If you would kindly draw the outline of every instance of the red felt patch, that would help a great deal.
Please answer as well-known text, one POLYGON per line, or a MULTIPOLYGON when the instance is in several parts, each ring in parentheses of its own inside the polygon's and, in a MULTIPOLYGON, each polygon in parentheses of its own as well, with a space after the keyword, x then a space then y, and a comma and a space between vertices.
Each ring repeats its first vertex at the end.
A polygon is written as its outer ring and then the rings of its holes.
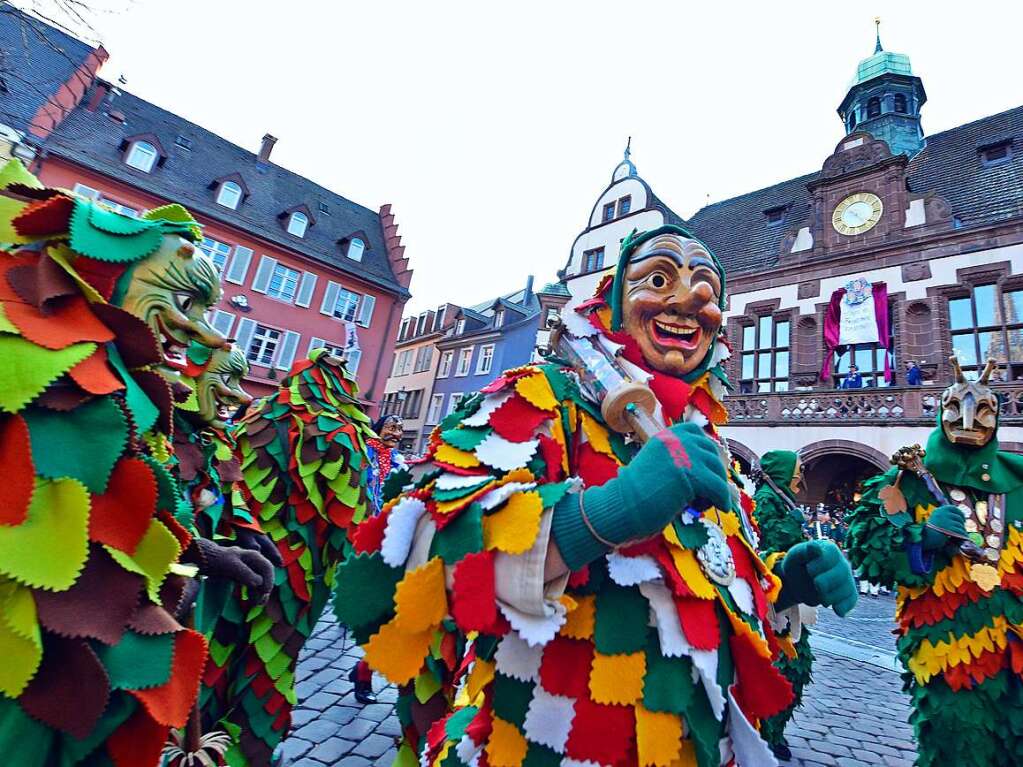
POLYGON ((590 571, 588 565, 571 573, 568 582, 568 588, 575 589, 583 587, 590 581, 590 571))
POLYGON ((687 640, 695 649, 704 650, 714 650, 719 646, 720 642, 719 618, 716 611, 714 601, 696 598, 676 597, 674 601, 680 619, 680 623, 687 640))
POLYGON ((9 320, 16 326, 25 338, 42 347, 53 350, 59 350, 75 343, 90 341, 102 343, 114 339, 114 333, 101 322, 92 312, 87 301, 82 296, 71 296, 52 303, 50 312, 45 314, 35 307, 24 303, 10 303, 5 305, 5 311, 9 320))
POLYGON ((586 487, 603 485, 609 480, 617 476, 619 466, 614 459, 593 449, 589 442, 581 444, 577 452, 577 474, 583 481, 586 487))
POLYGON ((21 415, 13 414, 0 417, 0 473, 3 477, 0 487, 0 525, 19 525, 25 521, 34 490, 34 471, 28 427, 21 415))
POLYGON ((624 760, 635 737, 634 707, 630 706, 606 705, 596 703, 583 696, 575 702, 575 715, 566 745, 566 755, 575 760, 588 760, 601 764, 616 764, 624 760))
POLYGON ((537 408, 520 396, 514 395, 508 399, 490 415, 489 423, 500 436, 512 442, 524 442, 532 439, 537 428, 550 417, 550 413, 537 408))
POLYGON ((368 553, 378 551, 381 547, 389 515, 388 511, 368 518, 356 526, 351 535, 352 542, 355 553, 368 553))
POLYGON ((80 255, 75 261, 74 266, 76 271, 84 280, 101 294, 107 301, 111 300, 117 281, 126 270, 126 265, 119 263, 101 261, 80 255))
POLYGON ((171 677, 164 685, 144 690, 134 690, 130 693, 140 700, 153 719, 162 724, 174 727, 184 726, 198 694, 201 677, 207 654, 207 645, 202 635, 194 631, 186 630, 176 636, 171 677))
POLYGON ((561 445, 554 439, 544 434, 540 434, 538 438, 539 439, 541 454, 545 464, 545 474, 544 478, 546 482, 551 483, 560 481, 563 477, 563 469, 562 462, 564 451, 561 445))
POLYGON ((51 258, 42 256, 32 265, 17 266, 7 271, 7 282, 24 302, 37 307, 45 313, 49 313, 49 303, 62 297, 80 294, 80 289, 64 268, 51 258))
POLYGON ((794 699, 791 683, 778 671, 771 661, 762 657, 753 646, 750 638, 744 634, 731 635, 729 641, 735 666, 737 683, 733 688, 735 700, 749 719, 763 719, 773 716, 788 707, 794 699))
POLYGON ((327 517, 335 527, 347 530, 351 525, 354 515, 355 509, 342 503, 335 498, 331 503, 327 504, 325 509, 327 517))
POLYGON ((116 767, 136 767, 140 765, 154 765, 159 763, 162 749, 168 737, 169 728, 154 721, 147 715, 144 709, 138 708, 127 721, 114 731, 107 741, 107 752, 116 767))
POLYGON ((123 383, 112 371, 107 361, 107 353, 103 347, 99 347, 95 353, 73 367, 69 372, 70 376, 84 391, 97 395, 105 395, 125 388, 123 383))
MULTIPOLYGON (((680 421, 686 407, 689 403, 692 391, 692 387, 679 379, 669 376, 655 373, 649 384, 661 405, 665 416, 673 423, 680 421)), ((647 367, 644 363, 643 367, 647 367)))
POLYGON ((500 376, 481 389, 481 393, 488 394, 494 393, 499 391, 509 384, 509 379, 504 376, 500 376))
POLYGON ((951 666, 944 672, 944 678, 954 692, 964 689, 972 689, 974 685, 994 676, 1001 670, 1010 666, 1010 657, 1003 650, 986 651, 981 653, 980 657, 974 658, 968 663, 951 666))
POLYGON ((89 524, 90 539, 111 546, 132 555, 146 532, 155 513, 158 493, 156 480, 151 468, 140 459, 127 457, 122 459, 114 466, 105 494, 93 496, 89 524))
POLYGON ((453 576, 452 599, 451 612, 461 631, 487 631, 492 628, 497 618, 497 612, 493 554, 490 550, 468 554, 455 565, 453 576))
POLYGON ((85 640, 64 638, 50 635, 45 637, 43 661, 37 673, 18 700, 25 712, 46 725, 79 739, 84 739, 89 735, 106 707, 109 696, 109 681, 105 670, 97 656, 85 640))
POLYGON ((192 542, 193 537, 189 531, 173 516, 169 510, 162 510, 158 513, 157 517, 168 529, 175 538, 183 551, 189 547, 192 542))
POLYGON ((116 336, 114 343, 117 348, 126 367, 130 370, 162 362, 162 352, 156 337, 146 323, 139 318, 119 308, 109 304, 93 304, 91 308, 94 314, 100 318, 106 326, 115 332, 116 336))
POLYGON ((544 647, 539 674, 542 687, 548 692, 572 698, 584 698, 589 696, 589 678, 595 649, 592 642, 557 636, 544 647))
POLYGON ((74 200, 68 196, 60 194, 27 206, 12 222, 15 229, 20 235, 28 237, 42 236, 60 233, 65 233, 69 230, 71 214, 74 208, 74 200))

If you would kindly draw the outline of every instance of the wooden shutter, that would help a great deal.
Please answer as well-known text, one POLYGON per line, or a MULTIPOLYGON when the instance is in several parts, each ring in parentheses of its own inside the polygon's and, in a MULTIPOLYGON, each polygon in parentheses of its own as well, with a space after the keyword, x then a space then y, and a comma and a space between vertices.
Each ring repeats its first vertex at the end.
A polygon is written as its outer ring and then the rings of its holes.
POLYGON ((277 264, 277 260, 265 255, 261 257, 254 280, 251 287, 253 291, 265 294, 268 289, 269 283, 275 267, 277 264))
POLYGON ((214 311, 211 326, 222 335, 226 337, 230 337, 230 332, 234 322, 235 315, 218 309, 214 311))
POLYGON ((278 369, 287 370, 291 368, 296 352, 298 343, 300 339, 300 334, 292 331, 285 331, 283 337, 280 349, 277 355, 277 359, 273 366, 278 369))
POLYGON ((317 281, 317 277, 314 273, 304 272, 301 281, 296 302, 296 306, 306 307, 310 306, 317 281))
POLYGON ((227 270, 225 276, 226 281, 238 284, 244 284, 253 253, 252 249, 239 245, 234 247, 234 253, 230 266, 227 270))
POLYGON ((332 281, 328 281, 321 306, 320 312, 325 315, 332 316, 336 305, 338 292, 340 285, 332 281))
POLYGON ((371 295, 363 295, 362 302, 359 311, 357 322, 359 326, 367 327, 370 325, 375 306, 375 297, 371 295))
POLYGON ((311 337, 307 350, 307 355, 317 349, 322 348, 325 344, 325 340, 321 338, 315 337, 311 337))
POLYGON ((242 353, 248 357, 248 352, 257 323, 253 320, 248 318, 242 318, 238 324, 235 336, 235 341, 242 353))
POLYGON ((348 369, 353 375, 357 373, 362 354, 361 350, 352 350, 347 353, 346 358, 346 365, 348 369))

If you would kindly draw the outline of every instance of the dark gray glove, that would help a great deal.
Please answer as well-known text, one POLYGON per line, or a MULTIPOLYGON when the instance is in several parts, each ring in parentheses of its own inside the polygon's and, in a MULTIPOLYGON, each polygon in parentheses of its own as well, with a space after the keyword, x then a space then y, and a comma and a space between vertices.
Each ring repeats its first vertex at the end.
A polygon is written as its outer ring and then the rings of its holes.
POLYGON ((199 569, 201 573, 209 577, 225 578, 249 587, 260 603, 265 603, 274 585, 274 568, 270 561, 259 552, 236 546, 222 546, 208 539, 198 538, 193 540, 200 553, 199 569))
POLYGON ((256 532, 247 528, 237 528, 235 538, 237 545, 245 549, 259 552, 277 568, 283 567, 284 563, 281 554, 270 538, 265 534, 256 532))

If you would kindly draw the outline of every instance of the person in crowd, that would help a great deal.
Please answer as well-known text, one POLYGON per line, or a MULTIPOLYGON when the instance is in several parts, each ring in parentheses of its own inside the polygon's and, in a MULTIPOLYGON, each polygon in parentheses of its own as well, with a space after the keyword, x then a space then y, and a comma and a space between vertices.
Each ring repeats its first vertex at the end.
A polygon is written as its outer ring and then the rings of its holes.
POLYGON ((916 361, 910 360, 906 362, 906 385, 911 386, 919 386, 923 384, 923 374, 921 369, 916 361))
POLYGON ((840 388, 844 390, 849 389, 859 389, 864 388, 864 380, 856 365, 851 365, 849 371, 849 372, 842 382, 840 388))

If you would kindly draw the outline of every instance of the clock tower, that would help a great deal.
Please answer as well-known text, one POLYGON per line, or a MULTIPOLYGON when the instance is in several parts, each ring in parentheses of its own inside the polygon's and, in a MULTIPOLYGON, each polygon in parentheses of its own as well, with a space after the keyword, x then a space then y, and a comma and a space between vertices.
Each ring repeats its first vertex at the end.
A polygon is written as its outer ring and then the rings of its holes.
POLYGON ((921 79, 913 74, 908 55, 883 50, 878 31, 874 53, 861 61, 848 91, 837 111, 843 121, 847 135, 857 131, 867 132, 888 144, 893 154, 903 154, 912 159, 926 144, 920 120, 920 110, 926 101, 926 95, 921 79))

